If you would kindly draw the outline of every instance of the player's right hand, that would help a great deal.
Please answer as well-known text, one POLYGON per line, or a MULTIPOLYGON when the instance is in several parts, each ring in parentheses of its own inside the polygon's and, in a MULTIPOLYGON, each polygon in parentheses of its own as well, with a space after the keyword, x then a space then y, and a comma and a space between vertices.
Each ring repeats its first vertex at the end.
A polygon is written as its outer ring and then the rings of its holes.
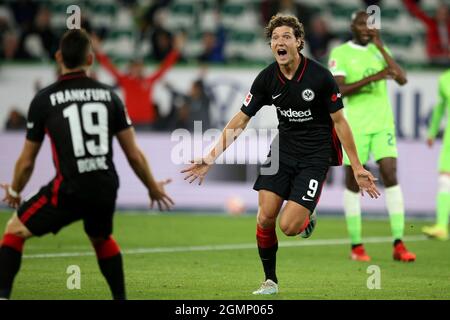
POLYGON ((364 192, 367 192, 371 198, 373 198, 377 199, 381 194, 378 190, 375 184, 376 178, 368 171, 363 168, 354 171, 354 175, 361 192, 361 195, 364 196, 364 192))
POLYGON ((434 143, 434 139, 431 138, 427 138, 427 145, 431 148, 432 147, 434 143))
POLYGON ((199 181, 199 185, 201 185, 204 179, 212 164, 204 159, 199 159, 201 160, 193 160, 191 161, 192 165, 191 166, 187 168, 182 170, 181 173, 187 173, 187 174, 184 179, 184 180, 188 180, 189 178, 189 184, 190 183, 194 182, 198 177, 199 181))
POLYGON ((160 211, 169 210, 170 210, 173 205, 174 205, 174 201, 166 194, 164 186, 172 181, 171 179, 167 179, 162 181, 157 182, 157 187, 156 187, 149 191, 149 196, 151 200, 151 204, 150 206, 153 210, 154 202, 156 202, 160 211))
POLYGON ((5 197, 1 200, 6 203, 9 207, 17 209, 19 206, 21 202, 21 199, 20 194, 18 197, 12 196, 9 191, 10 185, 5 183, 4 184, 0 184, 0 187, 5 190, 5 197))

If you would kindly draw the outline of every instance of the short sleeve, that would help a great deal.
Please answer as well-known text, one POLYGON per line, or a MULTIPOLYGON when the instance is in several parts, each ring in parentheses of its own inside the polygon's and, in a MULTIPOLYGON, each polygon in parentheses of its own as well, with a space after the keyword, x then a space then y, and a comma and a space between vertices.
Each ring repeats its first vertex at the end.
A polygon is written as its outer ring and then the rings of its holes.
POLYGON ((45 136, 45 109, 44 111, 45 106, 39 102, 41 100, 35 96, 31 103, 28 111, 27 122, 27 132, 26 136, 27 140, 30 140, 36 142, 42 142, 45 136))
POLYGON ((113 105, 113 109, 114 121, 113 125, 112 130, 114 134, 119 132, 132 126, 132 124, 131 120, 128 115, 126 108, 120 99, 115 93, 111 92, 112 99, 113 105))
POLYGON ((345 76, 347 75, 345 63, 345 59, 339 54, 339 50, 333 49, 330 54, 328 63, 328 67, 333 76, 345 76))
POLYGON ((250 91, 246 96, 241 107, 241 111, 250 117, 252 117, 265 105, 271 104, 267 98, 267 94, 265 89, 264 72, 263 70, 256 78, 253 83, 251 87, 250 91))
POLYGON ((328 109, 329 113, 333 113, 336 112, 344 107, 340 91, 339 93, 339 88, 333 76, 330 72, 326 72, 323 83, 323 88, 322 92, 323 102, 328 109))

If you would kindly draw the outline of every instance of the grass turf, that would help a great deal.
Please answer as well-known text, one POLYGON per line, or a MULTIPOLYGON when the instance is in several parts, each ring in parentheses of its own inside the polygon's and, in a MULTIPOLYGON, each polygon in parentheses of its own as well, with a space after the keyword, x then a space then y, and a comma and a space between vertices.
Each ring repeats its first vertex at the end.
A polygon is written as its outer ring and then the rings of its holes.
MULTIPOLYGON (((372 259, 371 263, 354 262, 349 259, 349 244, 332 244, 283 247, 283 243, 295 241, 314 243, 317 239, 347 239, 344 218, 319 217, 317 228, 310 239, 288 238, 277 229, 280 245, 277 258, 277 273, 281 292, 276 296, 256 297, 251 294, 263 280, 263 274, 255 243, 255 217, 250 215, 235 217, 223 215, 198 215, 169 213, 160 215, 118 214, 115 218, 115 238, 123 250, 128 299, 227 299, 279 299, 283 300, 304 299, 450 299, 450 289, 448 261, 450 261, 450 242, 424 240, 407 242, 408 248, 419 256, 415 263, 400 263, 392 260, 392 244, 388 242, 366 244, 366 248, 372 259), (182 248, 177 252, 126 253, 130 250, 140 248, 164 248, 236 244, 254 244, 254 248, 220 250, 187 251, 182 248), (367 289, 368 265, 378 265, 381 271, 381 290, 371 290, 367 289)), ((57 235, 31 239, 26 242, 21 271, 16 278, 12 299, 110 299, 110 294, 93 255, 37 258, 35 254, 92 253, 91 246, 83 232, 82 223, 76 223, 64 229, 57 235), (66 271, 69 265, 78 265, 81 270, 81 290, 70 290, 65 286, 69 275, 66 271)), ((381 220, 363 220, 363 237, 388 237, 390 233, 389 221, 381 220)), ((421 221, 408 221, 405 230, 406 235, 420 235, 420 228, 427 223, 421 221)), ((11 213, 3 211, 0 215, 0 227, 4 226, 11 213)))

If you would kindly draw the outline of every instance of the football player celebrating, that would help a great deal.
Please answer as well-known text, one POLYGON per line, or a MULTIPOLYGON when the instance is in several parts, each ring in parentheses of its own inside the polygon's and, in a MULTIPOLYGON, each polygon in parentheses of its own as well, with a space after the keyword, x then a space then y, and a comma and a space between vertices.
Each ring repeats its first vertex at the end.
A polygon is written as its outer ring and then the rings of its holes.
MULTIPOLYGON (((355 179, 362 192, 366 192, 372 197, 377 198, 379 193, 374 183, 374 178, 371 173, 365 170, 359 161, 350 128, 343 115, 343 106, 337 84, 329 71, 318 63, 308 58, 301 53, 304 43, 304 27, 295 16, 278 14, 271 19, 266 28, 266 35, 270 42, 270 47, 276 61, 264 69, 256 78, 240 110, 225 127, 219 140, 209 154, 182 171, 187 174, 185 178, 192 182, 199 178, 200 185, 212 164, 239 135, 246 127, 252 117, 265 105, 274 105, 277 111, 279 135, 271 147, 270 162, 279 161, 278 171, 271 174, 261 171, 254 186, 258 192, 259 202, 257 218, 256 236, 259 253, 265 274, 265 280, 255 294, 274 294, 278 292, 278 281, 276 273, 276 254, 278 247, 276 231, 276 220, 280 213, 279 225, 283 233, 289 236, 299 235, 305 238, 309 237, 315 228, 316 218, 314 210, 319 200, 323 184, 326 178, 329 166, 341 165, 341 142, 349 155, 355 179), (282 204, 287 201, 281 213, 282 204)), ((267 162, 263 167, 268 167, 272 164, 267 162)))

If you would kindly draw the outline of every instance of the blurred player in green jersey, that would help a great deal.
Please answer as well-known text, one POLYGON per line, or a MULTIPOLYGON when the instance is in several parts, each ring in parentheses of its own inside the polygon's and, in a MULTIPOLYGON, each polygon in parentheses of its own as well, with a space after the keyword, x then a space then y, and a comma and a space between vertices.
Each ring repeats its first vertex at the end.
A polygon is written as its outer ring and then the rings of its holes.
MULTIPOLYGON (((435 238, 442 240, 448 240, 448 227, 450 208, 450 125, 450 121, 447 119, 447 127, 445 131, 442 147, 439 160, 439 177, 436 210, 437 218, 436 225, 423 228, 423 232, 429 236, 435 238)), ((432 146, 439 131, 441 121, 446 111, 447 111, 447 115, 450 115, 450 68, 439 78, 439 102, 434 108, 429 128, 427 142, 430 147, 432 146)))
MULTIPOLYGON (((358 153, 361 163, 366 164, 371 154, 379 166, 381 177, 385 187, 386 202, 394 241, 393 258, 400 261, 414 261, 417 256, 407 250, 402 241, 404 233, 404 208, 402 192, 397 180, 397 152, 394 117, 388 95, 386 79, 393 79, 400 85, 404 85, 407 81, 405 73, 390 55, 389 51, 383 44, 380 38, 378 30, 369 26, 368 20, 369 16, 365 11, 359 11, 352 14, 351 28, 353 39, 333 49, 330 55, 329 68, 335 77, 344 98, 345 114, 353 132, 358 153)), ((349 164, 348 157, 344 156, 344 160, 346 176, 346 189, 344 193, 344 203, 346 220, 352 246, 351 259, 361 261, 369 261, 370 259, 363 246, 361 236, 361 212, 360 195, 349 164)))

